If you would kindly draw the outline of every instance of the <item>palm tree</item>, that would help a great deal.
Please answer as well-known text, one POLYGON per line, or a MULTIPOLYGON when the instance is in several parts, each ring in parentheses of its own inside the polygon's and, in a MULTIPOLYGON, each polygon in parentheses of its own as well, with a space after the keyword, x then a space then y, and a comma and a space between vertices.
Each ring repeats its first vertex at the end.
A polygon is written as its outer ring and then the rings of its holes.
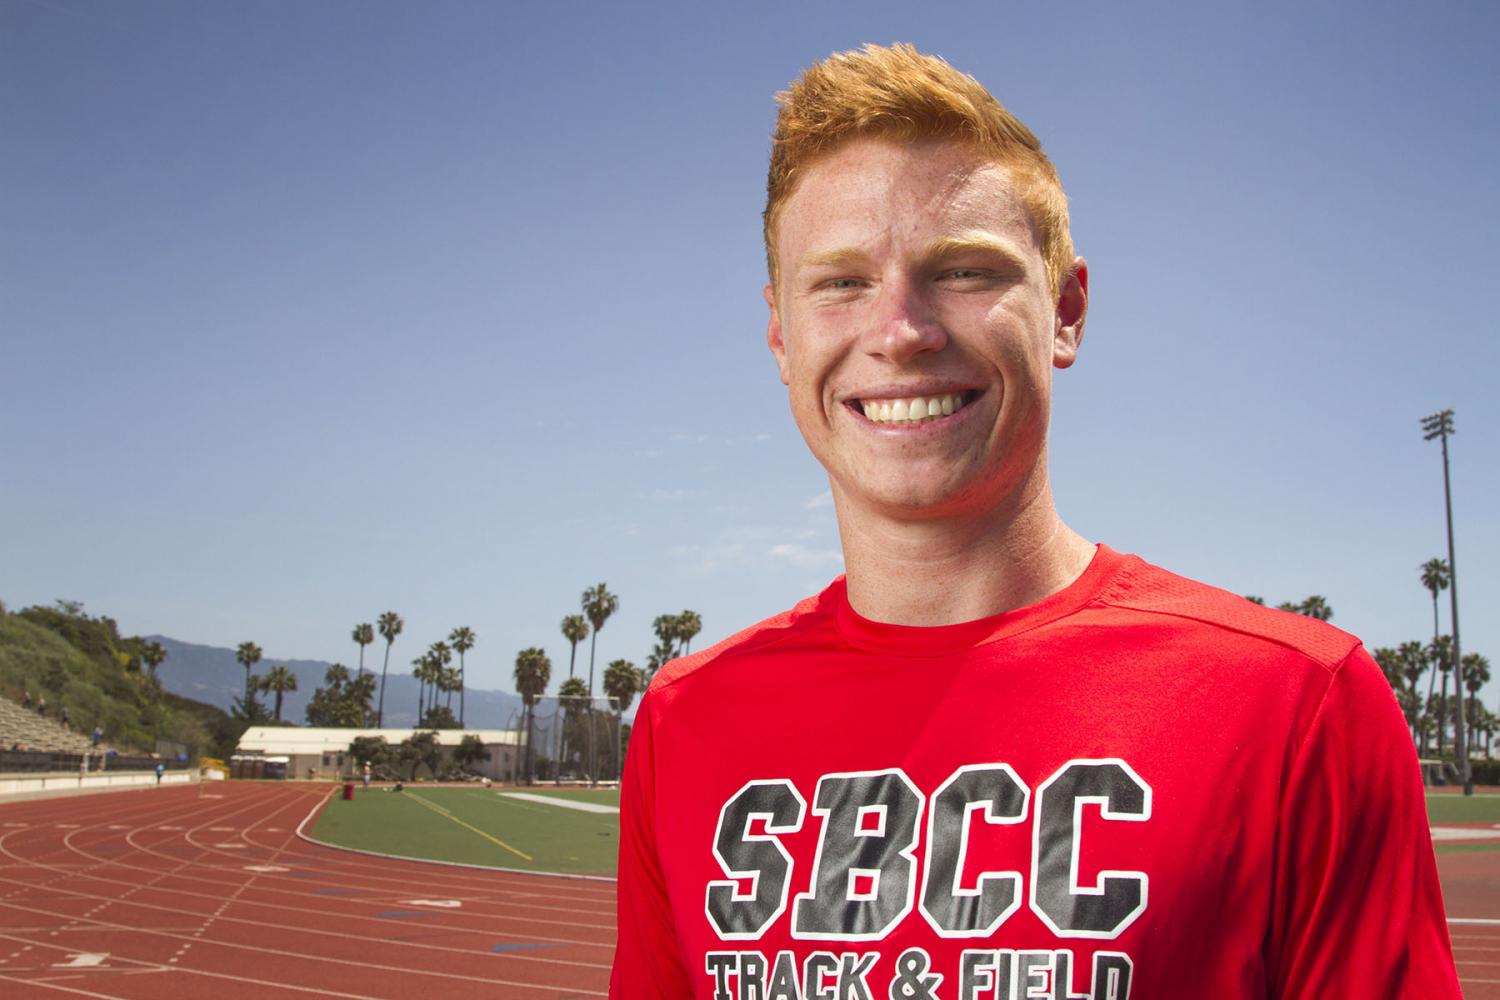
MULTIPOLYGON (((1474 715, 1473 710, 1477 703, 1478 692, 1491 678, 1491 670, 1489 660, 1481 654, 1471 653, 1462 655, 1462 668, 1463 686, 1468 693, 1467 706, 1470 716, 1474 715)), ((1471 724, 1471 730, 1478 720, 1471 724)))
POLYGON ((702 618, 697 612, 690 610, 685 610, 677 616, 678 624, 677 634, 682 642, 682 649, 683 655, 687 655, 690 651, 692 639, 702 630, 702 618))
POLYGON ((1420 698, 1417 692, 1418 683, 1421 675, 1426 672, 1430 664, 1430 658, 1426 647, 1420 641, 1411 641, 1400 644, 1397 653, 1401 661, 1403 675, 1407 682, 1408 702, 1411 706, 1409 721, 1415 741, 1417 734, 1416 718, 1420 711, 1420 698))
POLYGON ((460 710, 459 717, 460 727, 464 728, 466 679, 464 663, 464 654, 474 646, 477 638, 473 630, 468 627, 457 627, 450 633, 449 638, 453 648, 458 654, 460 663, 458 678, 458 689, 460 696, 460 710))
POLYGON ((523 726, 526 733, 526 753, 525 772, 527 785, 532 783, 534 756, 532 745, 534 733, 534 704, 544 691, 550 680, 551 667, 550 660, 541 648, 530 647, 519 652, 515 660, 514 677, 518 694, 522 697, 525 719, 523 726))
POLYGON ((431 653, 425 653, 412 661, 412 675, 419 683, 419 700, 416 726, 420 729, 426 706, 426 686, 431 675, 431 653))
POLYGON ((399 615, 393 611, 387 611, 378 617, 378 630, 387 643, 382 671, 381 686, 377 710, 377 728, 383 728, 383 700, 389 657, 390 648, 396 636, 402 632, 403 622, 399 615))
MULTIPOLYGON (((582 609, 593 629, 590 641, 590 669, 588 690, 591 712, 594 687, 594 655, 597 636, 606 622, 619 608, 618 597, 607 590, 607 584, 602 582, 584 591, 581 599, 582 609)), ((594 743, 594 727, 590 721, 589 731, 590 786, 597 782, 597 764, 594 743)))
POLYGON ((1315 594, 1308 597, 1297 610, 1302 614, 1320 621, 1329 621, 1333 615, 1332 609, 1324 596, 1315 594))
MULTIPOLYGON (((1436 717, 1437 722, 1436 726, 1438 742, 1437 750, 1439 755, 1443 753, 1445 732, 1447 720, 1446 709, 1447 702, 1448 676, 1453 669, 1452 656, 1452 641, 1450 636, 1442 635, 1436 637, 1430 651, 1436 672, 1440 673, 1442 678, 1439 699, 1436 703, 1444 708, 1436 717)), ((1431 684, 1429 690, 1429 702, 1431 702, 1431 684)))
POLYGON ((141 657, 148 667, 150 677, 153 682, 157 682, 157 669, 167 656, 167 650, 158 642, 153 640, 144 646, 141 653, 141 657))
POLYGON ((298 678, 286 665, 276 665, 271 668, 266 675, 259 678, 259 687, 263 692, 275 692, 275 721, 281 721, 281 714, 284 694, 288 691, 296 691, 298 687, 298 678))
POLYGON ((575 720, 584 715, 584 707, 589 701, 589 695, 583 680, 575 677, 564 681, 560 686, 558 697, 561 708, 565 714, 561 729, 564 737, 559 750, 559 768, 566 757, 570 742, 566 738, 569 729, 574 728, 575 720))
POLYGON ((428 665, 426 678, 433 688, 429 709, 437 707, 437 695, 447 689, 447 667, 452 659, 452 648, 441 640, 430 645, 427 655, 428 665))
POLYGON ((619 659, 610 663, 606 669, 603 680, 604 691, 616 708, 616 775, 620 773, 619 766, 622 760, 623 750, 623 711, 627 709, 641 688, 643 679, 639 670, 629 660, 619 659))
POLYGON ((668 658, 674 658, 677 654, 681 630, 681 624, 679 616, 671 614, 664 614, 656 617, 653 621, 653 632, 658 640, 658 650, 668 658))
POLYGON ((374 630, 372 625, 368 623, 362 623, 356 625, 352 631, 352 639, 359 645, 359 657, 358 674, 362 676, 363 672, 363 659, 365 647, 374 641, 374 630))
MULTIPOLYGON (((1448 564, 1440 558, 1432 558, 1420 567, 1421 581, 1423 585, 1431 594, 1433 606, 1433 649, 1437 647, 1439 635, 1438 598, 1440 593, 1449 586, 1450 578, 1448 564)), ((1432 674, 1429 682, 1428 699, 1432 696, 1438 670, 1435 659, 1432 663, 1432 674)))
POLYGON ((576 645, 590 635, 590 626, 583 616, 578 614, 567 615, 562 621, 561 626, 562 634, 570 644, 570 678, 574 677, 574 664, 576 657, 576 645))
POLYGON ((248 716, 250 712, 250 704, 254 697, 253 688, 250 677, 252 667, 262 659, 262 651, 252 640, 240 643, 236 653, 236 660, 244 666, 246 674, 244 706, 248 716))

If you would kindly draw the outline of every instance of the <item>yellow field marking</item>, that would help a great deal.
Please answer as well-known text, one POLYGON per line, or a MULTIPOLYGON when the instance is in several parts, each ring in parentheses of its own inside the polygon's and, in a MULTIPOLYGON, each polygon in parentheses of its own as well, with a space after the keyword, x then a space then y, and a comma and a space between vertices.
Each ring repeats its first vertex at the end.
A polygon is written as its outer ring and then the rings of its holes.
POLYGON ((468 830, 488 840, 502 848, 528 861, 534 860, 531 856, 509 845, 490 834, 454 816, 447 810, 414 793, 408 793, 412 799, 468 830))

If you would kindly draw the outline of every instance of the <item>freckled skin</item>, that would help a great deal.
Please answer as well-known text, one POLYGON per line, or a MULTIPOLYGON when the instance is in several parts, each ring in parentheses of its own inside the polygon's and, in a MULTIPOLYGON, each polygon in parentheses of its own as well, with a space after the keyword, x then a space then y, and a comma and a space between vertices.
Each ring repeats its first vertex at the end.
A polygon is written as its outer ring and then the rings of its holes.
POLYGON ((978 158, 966 148, 949 142, 902 145, 859 139, 809 168, 785 206, 776 239, 781 287, 766 294, 772 312, 767 335, 799 427, 812 451, 829 472, 841 519, 868 515, 910 519, 974 516, 1023 507, 1045 486, 1045 443, 1053 368, 1071 365, 1082 333, 1082 296, 1073 315, 1053 303, 1033 226, 1003 167, 978 158), (978 398, 953 418, 916 428, 874 427, 845 405, 845 401, 885 386, 958 386, 981 391, 978 398), (933 239, 981 233, 1013 249, 1015 257, 968 252, 934 258, 925 252, 933 239), (847 250, 837 261, 805 264, 807 256, 847 250))

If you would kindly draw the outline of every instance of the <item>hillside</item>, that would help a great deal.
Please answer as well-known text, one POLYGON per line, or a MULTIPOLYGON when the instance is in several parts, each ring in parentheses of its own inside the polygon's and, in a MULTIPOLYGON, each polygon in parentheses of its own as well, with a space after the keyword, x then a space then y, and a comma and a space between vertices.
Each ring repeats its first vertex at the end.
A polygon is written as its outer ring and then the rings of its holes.
MULTIPOLYGON (((184 642, 158 635, 145 638, 159 642, 169 653, 157 672, 164 689, 228 710, 244 690, 245 672, 232 649, 184 642)), ((252 669, 261 675, 274 665, 285 665, 298 677, 298 690, 285 694, 281 719, 292 724, 305 725, 305 709, 314 691, 321 683, 330 664, 323 661, 266 657, 252 669)), ((514 693, 469 687, 466 697, 466 724, 475 728, 503 728, 517 723, 522 702, 514 693)), ((396 670, 400 644, 395 647, 385 695, 385 723, 393 727, 415 726, 419 685, 409 673, 396 670)), ((367 673, 372 666, 378 678, 381 657, 376 646, 366 660, 367 673)), ((262 694, 261 701, 270 710, 273 699, 262 694)), ((459 701, 456 693, 451 703, 457 715, 459 701)))
POLYGON ((154 752, 159 739, 187 745, 219 756, 237 740, 241 727, 219 709, 158 688, 140 666, 140 638, 120 636, 113 620, 46 608, 29 608, 16 613, 0 613, 0 693, 18 702, 28 689, 34 698, 45 695, 52 718, 66 705, 74 731, 87 734, 97 725, 103 730, 106 744, 124 750, 154 752))

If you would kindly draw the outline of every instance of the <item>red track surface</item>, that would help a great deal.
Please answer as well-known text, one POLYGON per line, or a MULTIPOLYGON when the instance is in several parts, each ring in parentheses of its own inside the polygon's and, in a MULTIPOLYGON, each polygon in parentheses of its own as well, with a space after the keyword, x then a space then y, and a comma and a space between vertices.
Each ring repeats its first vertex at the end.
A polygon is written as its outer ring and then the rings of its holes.
MULTIPOLYGON (((151 789, 0 805, 0 996, 13 1000, 75 996, 129 1000, 308 1000, 315 997, 391 1000, 448 995, 472 998, 543 1000, 605 996, 615 933, 614 884, 543 876, 498 873, 366 857, 306 843, 294 831, 327 793, 327 786, 225 782, 190 788, 151 789)), ((1500 1000, 1500 851, 1439 855, 1458 969, 1468 1000, 1500 1000)))
POLYGON ((189 788, 162 788, 0 805, 0 995, 12 1000, 74 996, 139 1000, 274 1000, 322 997, 385 1000, 440 996, 534 1000, 605 996, 615 934, 614 884, 535 875, 507 874, 366 857, 306 843, 294 831, 328 791, 328 786, 224 782, 189 788))

